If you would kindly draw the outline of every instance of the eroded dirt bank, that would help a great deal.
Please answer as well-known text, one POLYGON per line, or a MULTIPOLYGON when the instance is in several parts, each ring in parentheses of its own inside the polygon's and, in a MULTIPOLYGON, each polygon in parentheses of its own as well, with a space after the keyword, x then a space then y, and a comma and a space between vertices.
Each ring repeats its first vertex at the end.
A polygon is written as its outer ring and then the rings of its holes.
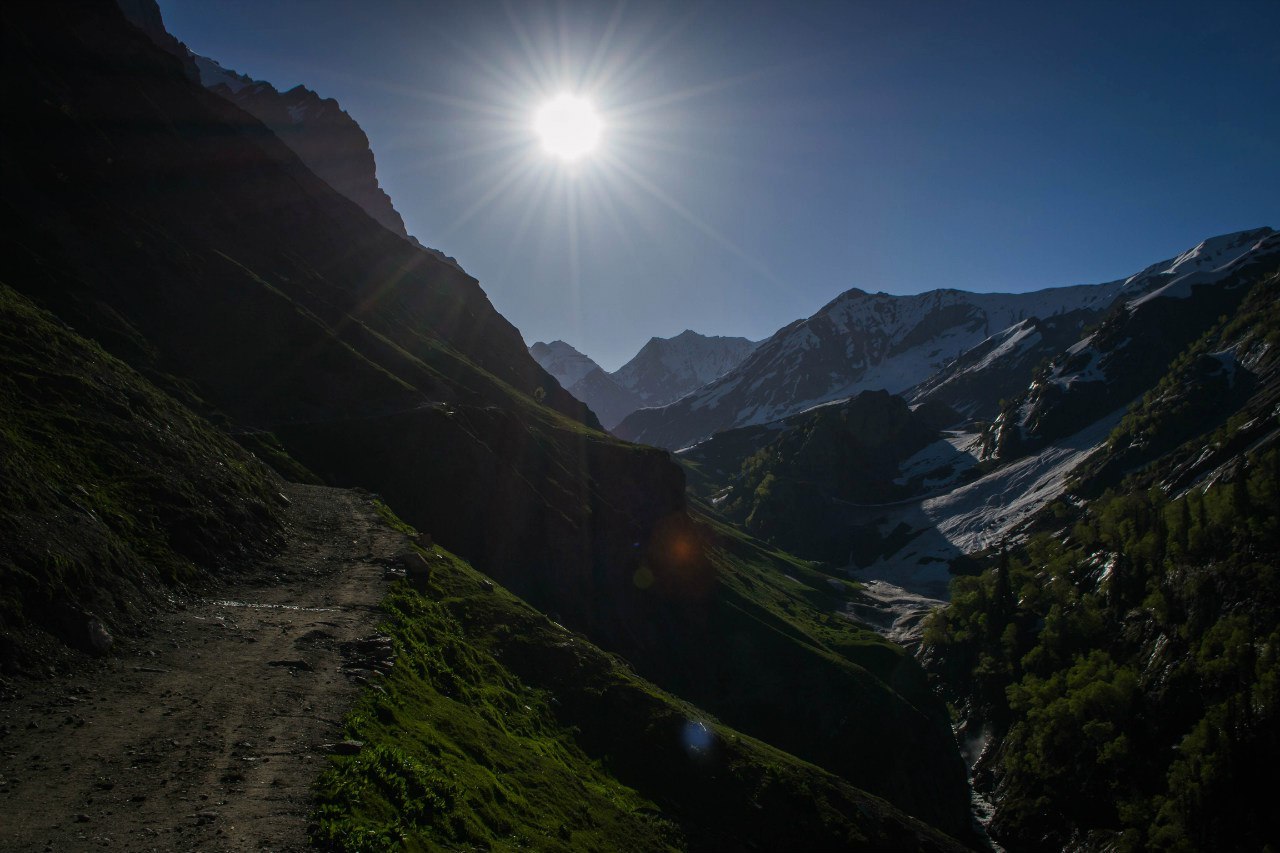
POLYGON ((406 538, 381 522, 368 495, 340 490, 290 485, 288 543, 278 556, 202 598, 188 600, 156 618, 147 635, 71 676, 38 683, 16 683, 16 694, 0 698, 0 848, 16 851, 304 850, 310 787, 322 768, 328 745, 341 737, 339 724, 377 658, 377 606, 384 591, 383 566, 406 548, 406 538))

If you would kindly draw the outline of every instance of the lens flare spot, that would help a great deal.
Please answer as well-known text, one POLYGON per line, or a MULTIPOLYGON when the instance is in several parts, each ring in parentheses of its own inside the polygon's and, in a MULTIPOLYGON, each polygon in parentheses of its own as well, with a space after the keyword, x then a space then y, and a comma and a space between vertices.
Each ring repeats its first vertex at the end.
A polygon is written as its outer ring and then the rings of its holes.
POLYGON ((703 723, 698 721, 689 720, 683 725, 681 737, 685 751, 692 757, 706 756, 710 751, 714 743, 715 736, 713 731, 703 723))

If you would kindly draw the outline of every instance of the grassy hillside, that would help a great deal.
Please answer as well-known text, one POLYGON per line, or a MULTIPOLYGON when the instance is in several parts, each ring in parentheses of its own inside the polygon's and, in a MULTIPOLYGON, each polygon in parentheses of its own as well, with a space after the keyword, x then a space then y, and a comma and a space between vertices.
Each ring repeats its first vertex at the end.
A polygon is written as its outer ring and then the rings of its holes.
POLYGON ((135 622, 162 585, 189 583, 268 546, 278 527, 279 496, 268 470, 234 443, 129 368, 0 282, 0 666, 6 670, 39 664, 51 653, 40 641, 45 632, 86 651, 96 646, 89 624, 96 619, 110 632, 135 622))
POLYGON ((538 613, 449 553, 431 550, 432 579, 424 595, 402 584, 389 596, 387 630, 398 654, 389 678, 366 695, 347 721, 348 733, 365 744, 355 756, 336 756, 320 783, 315 839, 324 847, 345 850, 450 849, 469 847, 556 850, 721 850, 726 849, 939 850, 956 848, 953 842, 827 773, 744 735, 638 677, 629 665, 538 613))

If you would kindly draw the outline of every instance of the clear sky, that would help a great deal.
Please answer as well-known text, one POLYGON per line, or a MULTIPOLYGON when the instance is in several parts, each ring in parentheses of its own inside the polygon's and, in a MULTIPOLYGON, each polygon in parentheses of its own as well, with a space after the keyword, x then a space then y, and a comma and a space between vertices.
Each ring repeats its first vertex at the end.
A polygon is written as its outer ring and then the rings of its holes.
POLYGON ((1014 291, 1117 279, 1216 234, 1280 222, 1280 1, 1257 2, 728 2, 408 2, 404 0, 159 0, 168 29, 197 52, 284 90, 299 82, 341 103, 371 137, 381 180, 414 236, 458 258, 529 342, 562 338, 614 370, 652 337, 684 331, 763 338, 851 287, 908 294, 945 286, 980 291, 1014 291), (598 151, 568 166, 543 152, 532 130, 536 107, 561 91, 586 95, 600 111, 605 126, 598 151))

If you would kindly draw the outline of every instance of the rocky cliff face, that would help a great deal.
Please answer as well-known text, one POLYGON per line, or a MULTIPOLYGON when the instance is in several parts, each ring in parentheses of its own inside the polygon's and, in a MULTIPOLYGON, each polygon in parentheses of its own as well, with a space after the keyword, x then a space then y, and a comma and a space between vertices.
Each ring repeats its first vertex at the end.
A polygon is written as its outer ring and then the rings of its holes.
POLYGON ((201 77, 193 56, 184 44, 169 33, 165 27, 160 9, 155 0, 117 0, 117 5, 132 24, 140 29, 159 47, 180 61, 185 75, 190 80, 198 82, 201 77))
POLYGON ((318 176, 340 193, 353 201, 375 220, 402 238, 409 238, 402 218, 378 182, 374 155, 367 136, 353 118, 333 98, 324 98, 301 84, 282 93, 269 83, 227 70, 214 60, 201 56, 194 56, 201 84, 240 107, 263 123, 318 176))
MULTIPOLYGON (((397 235, 421 246, 415 237, 407 233, 402 217, 378 182, 375 158, 369 140, 357 122, 332 98, 324 98, 301 84, 283 93, 270 84, 225 68, 215 60, 192 53, 187 46, 167 32, 156 0, 116 0, 128 20, 144 32, 155 44, 179 60, 186 76, 241 107, 271 129, 316 175, 362 208, 369 216, 397 235)), ((457 260, 436 249, 422 247, 441 260, 458 267, 457 260)))

